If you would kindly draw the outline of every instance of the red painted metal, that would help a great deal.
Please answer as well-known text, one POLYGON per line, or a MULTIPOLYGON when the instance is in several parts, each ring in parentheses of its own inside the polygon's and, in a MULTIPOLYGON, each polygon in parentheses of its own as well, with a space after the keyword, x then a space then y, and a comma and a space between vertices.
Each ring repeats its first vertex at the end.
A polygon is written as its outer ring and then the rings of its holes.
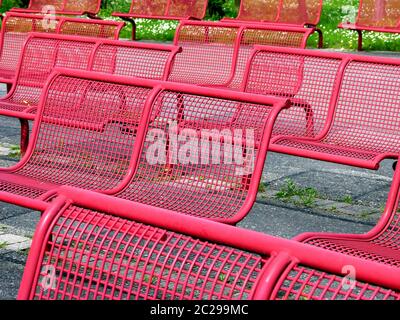
POLYGON ((256 47, 248 65, 247 72, 242 90, 253 93, 270 94, 292 99, 292 107, 285 111, 278 117, 270 147, 272 151, 376 170, 383 159, 398 158, 400 141, 396 133, 400 95, 397 89, 400 84, 400 62, 396 59, 355 55, 343 53, 332 53, 288 48, 256 47))
POLYGON ((319 22, 322 10, 323 0, 242 0, 237 18, 233 19, 226 18, 222 20, 242 22, 245 21, 279 24, 305 26, 316 26, 319 22))
POLYGON ((358 49, 362 51, 362 31, 370 31, 390 33, 400 33, 400 3, 396 0, 379 1, 373 0, 360 0, 359 5, 358 14, 355 22, 353 21, 343 21, 339 26, 339 28, 353 30, 357 31, 359 37, 358 44, 358 49))
POLYGON ((296 240, 326 249, 369 260, 400 268, 400 250, 399 235, 400 217, 399 208, 400 186, 400 170, 397 166, 394 177, 385 211, 377 225, 369 232, 363 235, 348 235, 338 234, 316 233, 309 233, 300 235, 295 238, 296 240))
POLYGON ((59 191, 61 195, 51 203, 42 217, 35 234, 18 296, 21 299, 242 299, 400 299, 400 274, 397 268, 349 256, 300 243, 259 233, 140 204, 96 193, 63 186, 59 191), (345 266, 353 266, 356 276, 355 288, 346 290, 342 283, 345 266))
MULTIPOLYGON (((108 83, 103 83, 105 74, 63 69, 63 75, 53 75, 41 97, 41 101, 30 144, 25 156, 17 166, 0 171, 0 190, 34 199, 45 200, 51 196, 51 190, 60 185, 70 185, 104 192, 128 199, 190 215, 195 215, 230 223, 236 223, 249 212, 255 200, 275 119, 280 110, 287 106, 286 100, 218 89, 205 88, 175 83, 153 81, 124 77, 107 76, 108 83), (209 154, 200 153, 193 161, 180 160, 157 163, 157 156, 151 150, 151 140, 154 133, 162 131, 173 146, 175 134, 198 135, 198 143, 209 143, 209 154), (215 146, 210 144, 214 139, 218 142, 217 148, 222 156, 216 159, 212 158, 215 146), (234 146, 232 159, 225 157, 226 148, 234 146), (203 138, 201 129, 206 129, 209 136, 203 138), (238 159, 238 149, 242 157, 238 159)), ((177 140, 177 148, 182 148, 183 141, 177 140)))
POLYGON ((46 21, 44 16, 38 15, 32 15, 10 12, 8 12, 3 20, 2 25, 0 43, 0 82, 12 84, 15 80, 16 69, 18 65, 18 61, 25 42, 30 32, 39 32, 57 34, 77 35, 91 37, 118 39, 120 31, 125 24, 113 21, 80 19, 74 18, 58 17, 54 17, 52 21, 46 21))
POLYGON ((206 13, 208 0, 160 0, 144 1, 132 0, 129 12, 128 13, 114 12, 113 16, 133 18, 157 19, 170 20, 203 19, 206 13))
POLYGON ((174 44, 183 47, 183 52, 177 56, 169 81, 189 83, 206 86, 215 86, 239 89, 246 68, 246 64, 252 52, 254 45, 259 44, 287 47, 292 47, 306 48, 308 37, 314 32, 310 29, 298 27, 265 26, 245 23, 241 24, 225 22, 183 21, 178 27, 175 38, 174 44))
POLYGON ((31 0, 27 9, 19 8, 15 8, 11 9, 12 12, 29 13, 42 13, 44 14, 50 12, 53 8, 55 14, 72 15, 82 15, 95 16, 100 10, 101 0, 78 0, 80 1, 72 0, 31 0))

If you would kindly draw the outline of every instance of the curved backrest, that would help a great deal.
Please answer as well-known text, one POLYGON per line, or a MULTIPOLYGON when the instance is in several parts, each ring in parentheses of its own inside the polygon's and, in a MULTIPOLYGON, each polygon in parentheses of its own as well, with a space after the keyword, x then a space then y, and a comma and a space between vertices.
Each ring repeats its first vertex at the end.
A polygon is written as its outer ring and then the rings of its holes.
POLYGON ((301 25, 317 25, 319 22, 322 10, 322 0, 246 0, 242 0, 237 20, 254 21, 259 21, 275 23, 301 25))
POLYGON ((119 24, 114 21, 105 20, 101 20, 95 21, 96 20, 78 19, 65 18, 61 20, 58 32, 59 34, 72 35, 91 37, 110 39, 119 39, 120 30, 124 27, 124 23, 119 23, 119 24))
POLYGON ((357 18, 356 25, 360 26, 369 27, 375 27, 394 28, 399 27, 400 21, 400 2, 397 0, 388 0, 384 1, 368 0, 360 0, 359 9, 357 18))
POLYGON ((315 136, 322 132, 328 121, 328 116, 335 103, 332 98, 337 89, 339 73, 342 63, 342 57, 333 55, 315 54, 310 51, 290 50, 256 47, 248 65, 248 71, 243 84, 243 91, 254 93, 271 95, 290 98, 293 106, 287 110, 283 110, 274 127, 274 135, 315 136))
POLYGON ((162 0, 152 1, 146 0, 144 1, 132 0, 132 2, 129 13, 133 15, 146 16, 157 16, 189 18, 193 18, 200 19, 204 18, 206 11, 208 0, 162 0))
POLYGON ((28 9, 42 12, 42 11, 45 6, 49 11, 51 6, 58 12, 65 12, 90 13, 97 14, 100 9, 101 0, 78 0, 80 1, 72 0, 30 0, 29 4, 28 9))

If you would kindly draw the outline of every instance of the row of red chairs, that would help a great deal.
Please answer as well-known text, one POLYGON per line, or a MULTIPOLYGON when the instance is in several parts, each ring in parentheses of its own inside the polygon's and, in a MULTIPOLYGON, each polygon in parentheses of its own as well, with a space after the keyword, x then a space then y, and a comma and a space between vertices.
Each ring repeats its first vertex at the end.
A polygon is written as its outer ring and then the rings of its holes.
MULTIPOLYGON (((226 18, 222 21, 259 23, 286 26, 294 26, 311 28, 319 33, 320 37, 319 44, 321 48, 323 40, 321 30, 317 28, 323 8, 323 0, 241 0, 238 16, 234 19, 226 18)), ((113 16, 119 17, 132 24, 132 36, 135 40, 136 26, 134 19, 139 18, 155 19, 182 20, 192 19, 199 20, 205 17, 208 0, 184 0, 142 1, 132 0, 129 12, 114 12, 113 16)), ((358 32, 358 49, 362 51, 362 31, 369 31, 395 33, 400 33, 400 7, 397 0, 380 1, 372 0, 360 0, 358 11, 355 21, 345 21, 339 25, 339 28, 354 30, 358 32)), ((95 19, 101 7, 101 0, 72 1, 68 0, 58 1, 44 0, 31 0, 27 9, 13 8, 11 11, 25 13, 46 13, 51 5, 55 14, 86 15, 95 19)))
MULTIPOLYGON (((390 150, 396 145, 396 137, 398 64, 397 60, 327 53, 284 48, 256 47, 250 55, 241 87, 237 90, 226 91, 226 86, 200 83, 195 86, 169 81, 180 55, 186 53, 184 48, 55 35, 33 34, 28 39, 23 51, 18 74, 15 91, 36 93, 31 83, 36 83, 38 104, 16 115, 36 122, 26 156, 16 166, 1 172, 1 200, 43 211, 53 205, 60 186, 69 185, 128 200, 132 210, 139 204, 155 212, 195 216, 233 224, 245 217, 254 202, 268 149, 273 149, 275 137, 304 135, 301 141, 309 139, 319 146, 320 160, 341 161, 326 153, 335 150, 348 160, 347 164, 375 168, 375 162, 386 157, 397 157, 398 152, 390 150), (205 140, 236 141, 217 134, 224 131, 253 129, 252 140, 240 139, 239 153, 255 165, 246 171, 246 163, 213 163, 209 157, 201 155, 202 163, 182 162, 157 163, 151 150, 155 132, 168 133, 162 140, 169 146, 169 134, 187 132, 195 136, 204 129, 216 131, 205 140), (335 134, 336 140, 315 142, 322 131, 324 135, 335 134), (386 150, 378 151, 370 146, 387 144, 386 150), (158 80, 129 80, 133 76, 158 80), (381 102, 373 110, 371 103, 381 102), (46 46, 46 55, 39 50, 46 46), (54 67, 70 68, 55 71, 54 67), (363 143, 350 146, 351 141, 363 143), (177 125, 169 132, 174 121, 177 125), (372 111, 371 119, 365 116, 372 111)), ((395 178, 385 217, 373 234, 363 238, 332 236, 332 246, 328 242, 329 235, 311 235, 313 246, 321 246, 328 260, 309 262, 319 256, 297 244, 287 259, 271 259, 272 270, 260 267, 251 280, 263 288, 259 294, 250 290, 226 296, 217 294, 225 291, 215 278, 203 278, 213 282, 202 289, 206 294, 194 293, 190 297, 273 298, 397 298, 397 284, 397 280, 376 277, 375 268, 396 276, 396 246, 397 222, 398 178, 395 178), (358 283, 355 290, 344 294, 339 267, 352 266, 354 261, 366 266, 358 283), (260 273, 260 279, 275 277, 266 294, 263 286, 253 279, 260 273), (325 269, 324 262, 341 258, 333 269, 325 269), (303 249, 311 254, 303 264, 290 262, 305 259, 300 253, 303 249), (278 294, 277 284, 294 283, 278 294), (335 240, 343 246, 342 255, 331 253, 338 245, 335 240), (357 249, 349 252, 350 245, 357 249), (362 260, 352 259, 352 254, 362 260), (269 295, 272 289, 277 295, 269 295)), ((77 238, 60 247, 53 238, 43 235, 58 232, 57 224, 39 230, 36 235, 41 249, 33 250, 26 270, 35 269, 36 285, 29 284, 31 297, 58 298, 77 297, 115 297, 105 292, 81 287, 81 277, 90 277, 87 270, 94 271, 88 260, 79 261, 83 254, 97 256, 99 243, 90 241, 77 230, 77 238), (51 268, 51 262, 69 256, 73 257, 53 266, 60 286, 52 293, 34 289, 44 275, 36 271, 51 268), (83 244, 85 251, 75 250, 82 236, 83 244), (68 272, 66 265, 74 271, 61 281, 68 272), (76 289, 66 293, 65 286, 76 289), (43 254, 49 254, 41 266, 43 254), (45 250, 55 244, 50 253, 45 250)), ((140 297, 153 298, 152 293, 161 290, 155 297, 188 297, 173 294, 158 287, 170 273, 152 271, 150 276, 142 271, 152 267, 145 267, 131 279, 139 279, 140 297)), ((114 219, 104 213, 114 212, 111 198, 105 197, 74 208, 88 216, 87 230, 99 229, 91 221, 114 219), (100 199, 106 208, 93 213, 100 199)), ((166 255, 158 250, 154 259, 148 260, 146 250, 134 255, 131 250, 129 264, 142 259, 158 266, 166 255)), ((239 276, 222 267, 221 274, 233 280, 222 281, 228 288, 237 279, 249 279, 247 269, 239 276)), ((75 234, 71 229, 81 224, 57 208, 58 219, 72 221, 65 234, 75 234)), ((195 260, 185 275, 192 278, 197 275, 199 261, 195 260)), ((133 223, 130 219, 114 223, 119 230, 128 230, 133 223)), ((103 270, 104 277, 122 281, 114 271, 116 267, 103 270)), ((287 251, 275 249, 269 255, 287 256, 287 251)), ((204 66, 212 75, 218 66, 208 65, 204 58, 204 66)), ((194 229, 198 229, 197 219, 188 224, 194 229)), ((119 287, 118 291, 124 298, 130 295, 119 287)), ((157 219, 148 224, 158 227, 163 226, 156 223, 157 219)), ((266 235, 264 242, 276 241, 266 235)), ((106 290, 116 290, 110 282, 106 290)), ((264 252, 262 265, 268 265, 264 252)), ((247 246, 246 251, 261 253, 247 246)), ((171 243, 163 236, 166 248, 171 243)), ((118 250, 107 255, 122 255, 118 250)), ((119 240, 112 227, 109 232, 119 240)), ((247 237, 253 245, 257 238, 247 237)), ((87 193, 81 189, 80 194, 84 199, 87 193)), ((301 156, 309 156, 307 148, 301 156)), ((133 289, 139 285, 132 280, 133 289)), ((227 144, 221 144, 221 153, 227 144)))

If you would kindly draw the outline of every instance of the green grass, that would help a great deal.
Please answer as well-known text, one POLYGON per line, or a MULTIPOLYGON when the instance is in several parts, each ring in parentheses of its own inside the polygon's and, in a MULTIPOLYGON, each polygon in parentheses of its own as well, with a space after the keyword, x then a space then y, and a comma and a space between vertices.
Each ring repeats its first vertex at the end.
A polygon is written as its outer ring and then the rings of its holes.
POLYGON ((261 193, 265 193, 266 191, 266 187, 264 183, 262 182, 261 181, 258 188, 258 192, 261 193))
POLYGON ((275 195, 276 198, 282 201, 288 202, 292 202, 298 205, 302 205, 307 207, 311 207, 315 206, 316 199, 319 197, 318 192, 315 188, 306 187, 306 188, 302 187, 298 185, 291 179, 286 179, 285 183, 275 195))
POLYGON ((20 158, 21 154, 20 146, 16 145, 14 145, 10 147, 10 151, 8 155, 8 157, 13 158, 20 158))
POLYGON ((342 202, 349 204, 353 204, 354 201, 351 195, 347 195, 342 198, 342 202))
POLYGON ((4 249, 8 244, 7 242, 0 242, 0 249, 4 249))

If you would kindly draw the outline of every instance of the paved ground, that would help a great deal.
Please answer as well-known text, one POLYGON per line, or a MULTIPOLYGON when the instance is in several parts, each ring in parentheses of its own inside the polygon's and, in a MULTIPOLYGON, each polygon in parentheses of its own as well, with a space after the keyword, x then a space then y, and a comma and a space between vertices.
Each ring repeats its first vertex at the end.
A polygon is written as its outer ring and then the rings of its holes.
MULTIPOLYGON (((289 238, 306 231, 317 231, 351 233, 362 233, 370 230, 382 213, 393 174, 391 161, 385 161, 379 171, 370 171, 305 159, 270 153, 264 171, 263 181, 258 200, 249 216, 239 226, 283 237, 289 238), (290 184, 308 196, 306 200, 298 196, 282 196, 290 184)), ((31 239, 36 225, 39 219, 39 213, 9 205, 0 203, 0 299, 14 299, 17 293, 31 239)), ((0 166, 9 166, 19 160, 8 155, 12 153, 13 145, 19 144, 19 125, 18 121, 0 118, 0 166)))

